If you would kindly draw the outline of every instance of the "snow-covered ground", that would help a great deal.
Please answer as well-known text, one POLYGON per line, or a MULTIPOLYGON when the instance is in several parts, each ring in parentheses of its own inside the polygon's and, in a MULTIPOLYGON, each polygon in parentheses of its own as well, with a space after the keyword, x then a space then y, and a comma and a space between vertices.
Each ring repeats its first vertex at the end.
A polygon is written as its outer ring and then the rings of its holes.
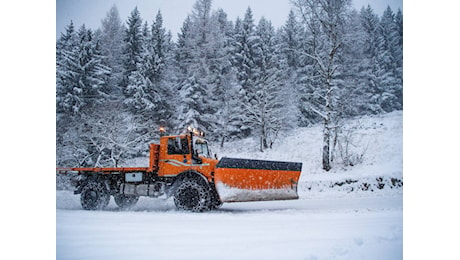
POLYGON ((81 209, 78 195, 74 195, 69 191, 56 191, 56 259, 356 259, 403 259, 403 184, 402 161, 402 112, 394 112, 389 114, 371 117, 361 117, 347 122, 350 140, 351 154, 362 155, 362 161, 354 166, 343 166, 337 158, 332 171, 326 173, 321 170, 321 126, 295 129, 282 136, 272 149, 262 153, 258 151, 257 142, 252 138, 225 144, 225 149, 215 149, 219 156, 303 162, 303 166, 299 189, 300 200, 235 203, 226 203, 219 210, 203 213, 193 213, 176 211, 172 200, 141 198, 137 205, 129 211, 119 211, 112 199, 107 209, 103 211, 85 211, 81 209))
POLYGON ((130 211, 118 211, 112 201, 107 210, 92 212, 81 210, 78 199, 58 191, 58 197, 67 199, 58 201, 57 220, 57 259, 294 259, 402 259, 403 211, 401 195, 340 198, 301 199, 293 201, 259 202, 224 204, 220 210, 200 214, 176 211, 172 202, 145 198, 140 200, 136 207, 130 211))

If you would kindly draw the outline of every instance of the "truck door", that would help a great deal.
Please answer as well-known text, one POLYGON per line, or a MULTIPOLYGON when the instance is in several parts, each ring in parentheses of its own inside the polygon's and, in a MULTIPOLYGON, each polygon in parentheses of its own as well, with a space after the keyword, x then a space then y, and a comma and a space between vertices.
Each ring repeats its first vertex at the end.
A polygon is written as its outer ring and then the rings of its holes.
POLYGON ((174 137, 167 137, 161 140, 162 142, 160 153, 159 168, 159 176, 175 176, 189 169, 191 165, 191 160, 190 145, 187 136, 176 136, 174 137))

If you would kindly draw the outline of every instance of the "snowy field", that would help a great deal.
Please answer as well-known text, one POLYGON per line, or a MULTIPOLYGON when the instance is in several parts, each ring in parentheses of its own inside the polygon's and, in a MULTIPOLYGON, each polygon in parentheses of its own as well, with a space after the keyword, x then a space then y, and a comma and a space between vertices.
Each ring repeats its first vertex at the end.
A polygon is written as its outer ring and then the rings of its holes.
POLYGON ((403 259, 403 197, 402 148, 402 111, 374 117, 362 117, 348 122, 351 154, 362 155, 360 163, 352 167, 341 165, 337 159, 333 169, 328 174, 321 170, 320 152, 321 128, 317 126, 292 130, 281 137, 271 151, 258 152, 256 141, 249 139, 227 143, 225 149, 215 149, 219 156, 266 159, 303 162, 301 180, 299 184, 299 200, 288 201, 227 203, 217 210, 204 213, 190 213, 176 210, 172 200, 141 198, 136 206, 129 211, 119 211, 112 199, 105 211, 83 211, 78 196, 69 191, 56 190, 56 259, 300 259, 403 259))
POLYGON ((201 214, 176 211, 171 200, 164 201, 144 198, 130 211, 118 211, 113 200, 106 211, 89 212, 81 210, 78 198, 64 191, 58 193, 56 252, 57 259, 291 259, 402 259, 403 217, 402 195, 386 196, 302 199, 293 201, 259 202, 225 204, 218 210, 201 214))

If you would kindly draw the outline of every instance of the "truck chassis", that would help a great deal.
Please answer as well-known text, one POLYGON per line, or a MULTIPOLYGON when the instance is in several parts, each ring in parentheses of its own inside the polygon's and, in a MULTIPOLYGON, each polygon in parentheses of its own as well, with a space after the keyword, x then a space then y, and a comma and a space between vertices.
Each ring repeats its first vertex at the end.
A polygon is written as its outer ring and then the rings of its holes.
POLYGON ((201 212, 218 208, 225 202, 255 201, 263 200, 297 199, 297 184, 300 174, 302 163, 297 163, 224 158, 219 161, 211 157, 206 140, 192 132, 190 134, 174 136, 164 136, 160 138, 160 144, 150 144, 150 159, 148 167, 82 168, 57 168, 57 174, 74 175, 73 182, 75 189, 74 194, 80 194, 81 206, 86 210, 97 210, 104 209, 108 204, 112 195, 116 204, 123 209, 129 208, 136 204, 140 196, 156 198, 162 196, 169 197, 173 196, 175 205, 179 209, 197 212, 201 212))

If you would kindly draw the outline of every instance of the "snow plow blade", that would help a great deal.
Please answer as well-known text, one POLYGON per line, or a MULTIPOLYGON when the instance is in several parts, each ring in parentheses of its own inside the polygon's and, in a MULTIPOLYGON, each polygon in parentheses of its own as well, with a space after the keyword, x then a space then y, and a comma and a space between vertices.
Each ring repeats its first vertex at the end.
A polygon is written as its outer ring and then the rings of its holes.
POLYGON ((302 163, 256 160, 227 158, 223 157, 218 163, 214 174, 214 178, 217 191, 222 202, 235 202, 256 201, 279 200, 285 200, 298 199, 297 186, 301 171, 302 163))

